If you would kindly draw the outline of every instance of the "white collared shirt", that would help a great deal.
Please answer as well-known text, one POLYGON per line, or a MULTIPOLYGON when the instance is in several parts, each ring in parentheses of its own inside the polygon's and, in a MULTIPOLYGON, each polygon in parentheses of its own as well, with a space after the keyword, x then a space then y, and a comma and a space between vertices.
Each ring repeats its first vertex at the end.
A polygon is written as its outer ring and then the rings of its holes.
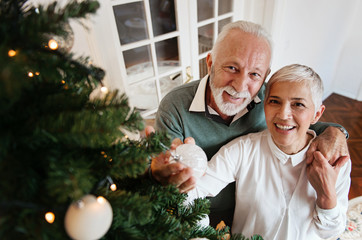
MULTIPOLYGON (((206 75, 200 82, 198 87, 194 98, 190 106, 189 111, 192 112, 204 112, 206 111, 205 106, 205 99, 206 89, 209 77, 209 75, 206 75)), ((248 111, 247 107, 235 115, 231 123, 237 120, 248 112, 248 111)), ((209 113, 213 115, 219 115, 216 111, 209 106, 207 106, 208 108, 209 113)), ((257 96, 253 99, 255 103, 260 103, 261 99, 257 96)))
MULTIPOLYGON (((288 155, 282 152, 274 143, 268 129, 261 132, 240 137, 221 148, 208 164, 208 169, 205 176, 198 180, 196 189, 189 192, 189 200, 198 197, 215 196, 230 182, 236 181, 236 204, 232 229, 232 233, 241 233, 248 237, 258 233, 265 239, 294 239, 318 239, 331 237, 343 232, 346 220, 346 214, 348 203, 348 195, 350 183, 350 173, 351 165, 350 161, 341 169, 336 186, 338 202, 336 207, 328 210, 320 209, 316 204, 316 193, 307 178, 306 170, 305 155, 309 145, 295 155, 288 155)), ((315 136, 314 131, 309 132, 315 136)))

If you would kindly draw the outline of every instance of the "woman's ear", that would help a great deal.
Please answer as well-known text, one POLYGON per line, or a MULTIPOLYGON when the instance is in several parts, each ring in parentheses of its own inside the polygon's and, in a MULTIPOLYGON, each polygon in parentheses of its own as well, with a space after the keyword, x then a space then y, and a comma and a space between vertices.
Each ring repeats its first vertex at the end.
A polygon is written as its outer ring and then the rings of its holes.
POLYGON ((325 109, 325 105, 321 105, 319 109, 315 114, 314 118, 311 123, 311 124, 315 124, 317 121, 318 123, 318 121, 322 115, 325 109))

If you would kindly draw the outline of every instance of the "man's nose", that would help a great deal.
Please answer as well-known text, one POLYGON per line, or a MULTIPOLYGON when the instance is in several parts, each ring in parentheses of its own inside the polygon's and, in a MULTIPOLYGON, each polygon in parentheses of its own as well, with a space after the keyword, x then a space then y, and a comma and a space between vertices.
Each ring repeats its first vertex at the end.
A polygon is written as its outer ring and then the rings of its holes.
POLYGON ((240 72, 234 79, 232 83, 232 86, 237 92, 248 91, 248 81, 250 81, 249 77, 248 79, 248 74, 243 72, 240 72))

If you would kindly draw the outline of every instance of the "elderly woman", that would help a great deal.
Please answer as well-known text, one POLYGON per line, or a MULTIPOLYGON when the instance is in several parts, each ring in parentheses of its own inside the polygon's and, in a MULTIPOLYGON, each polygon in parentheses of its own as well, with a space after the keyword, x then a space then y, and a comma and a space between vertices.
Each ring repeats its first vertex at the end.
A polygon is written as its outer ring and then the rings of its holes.
POLYGON ((311 142, 316 136, 315 132, 309 129, 310 125, 316 123, 321 116, 325 108, 322 104, 323 86, 320 77, 310 67, 294 64, 282 68, 273 75, 267 85, 264 106, 265 116, 268 129, 262 132, 250 134, 235 139, 220 149, 208 164, 208 168, 206 174, 198 180, 196 188, 189 192, 189 199, 200 197, 217 195, 228 183, 236 181, 236 203, 233 224, 231 229, 233 233, 242 233, 247 236, 258 234, 267 239, 309 239, 329 238, 343 232, 345 226, 350 180, 351 163, 347 156, 340 159, 332 167, 320 152, 316 152, 313 162, 306 162, 306 152, 311 142))

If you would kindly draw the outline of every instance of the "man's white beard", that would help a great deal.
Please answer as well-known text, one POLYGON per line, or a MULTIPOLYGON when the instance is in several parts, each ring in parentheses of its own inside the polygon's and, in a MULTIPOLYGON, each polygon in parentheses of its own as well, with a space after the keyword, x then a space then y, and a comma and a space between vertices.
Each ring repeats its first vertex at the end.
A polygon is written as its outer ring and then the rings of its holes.
POLYGON ((247 106, 251 101, 252 100, 249 92, 247 91, 238 92, 233 88, 231 86, 227 86, 219 88, 216 87, 213 82, 212 77, 210 77, 210 88, 216 104, 220 111, 224 114, 228 116, 233 116, 247 107, 247 106), (224 91, 225 91, 232 96, 236 98, 245 98, 244 102, 242 104, 238 105, 233 103, 225 102, 224 101, 222 95, 224 91))

